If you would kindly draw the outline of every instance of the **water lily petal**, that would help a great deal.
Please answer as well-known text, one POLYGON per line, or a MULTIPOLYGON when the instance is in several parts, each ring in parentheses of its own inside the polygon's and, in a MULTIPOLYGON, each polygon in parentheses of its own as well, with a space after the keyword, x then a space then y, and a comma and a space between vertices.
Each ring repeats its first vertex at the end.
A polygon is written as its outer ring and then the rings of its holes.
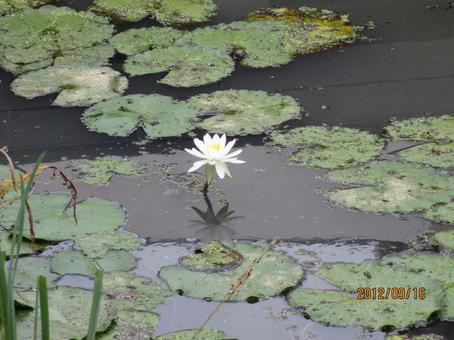
POLYGON ((211 143, 212 141, 212 140, 211 136, 207 133, 208 134, 205 134, 203 138, 205 145, 207 145, 211 143))
POLYGON ((225 164, 220 162, 217 162, 215 165, 216 171, 219 177, 219 178, 223 179, 225 175, 225 164))
POLYGON ((196 138, 194 140, 195 145, 199 148, 199 149, 202 153, 206 155, 207 151, 206 145, 200 140, 196 138))
POLYGON ((223 166, 226 174, 227 174, 228 177, 232 178, 232 176, 230 170, 227 165, 226 163, 222 163, 223 166))
POLYGON ((193 166, 188 170, 188 172, 192 172, 198 169, 206 164, 208 162, 205 160, 200 161, 194 162, 193 166))
POLYGON ((226 134, 223 134, 220 139, 221 149, 224 149, 226 144, 226 134))
POLYGON ((237 156, 242 153, 242 149, 238 149, 240 150, 237 150, 233 152, 230 154, 226 155, 226 157, 227 159, 236 157, 237 156))
POLYGON ((196 149, 194 148, 190 149, 185 149, 185 151, 194 156, 200 158, 205 158, 207 157, 196 149))
POLYGON ((245 161, 237 159, 238 158, 233 158, 231 159, 226 159, 225 162, 237 164, 242 164, 246 163, 245 161))
POLYGON ((215 134, 212 139, 212 143, 215 144, 221 143, 220 142, 220 138, 218 134, 215 134))
POLYGON ((226 155, 228 154, 233 147, 236 142, 235 138, 234 140, 230 141, 225 147, 224 149, 223 147, 223 154, 226 155))

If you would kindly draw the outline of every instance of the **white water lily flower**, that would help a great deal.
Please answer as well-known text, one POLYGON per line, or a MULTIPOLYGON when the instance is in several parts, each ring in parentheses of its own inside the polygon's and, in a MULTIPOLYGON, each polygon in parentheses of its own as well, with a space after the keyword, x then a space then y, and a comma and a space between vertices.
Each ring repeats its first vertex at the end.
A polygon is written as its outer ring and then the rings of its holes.
POLYGON ((233 140, 226 144, 226 136, 224 133, 221 137, 216 133, 212 138, 208 133, 204 135, 203 142, 195 137, 194 142, 198 149, 194 148, 184 150, 193 156, 204 159, 193 163, 195 164, 187 171, 192 172, 200 168, 205 165, 207 165, 207 179, 208 185, 212 177, 211 171, 214 167, 219 178, 223 179, 226 175, 232 177, 229 169, 227 163, 241 164, 246 162, 235 158, 243 151, 240 149, 229 154, 234 145, 237 140, 233 140))

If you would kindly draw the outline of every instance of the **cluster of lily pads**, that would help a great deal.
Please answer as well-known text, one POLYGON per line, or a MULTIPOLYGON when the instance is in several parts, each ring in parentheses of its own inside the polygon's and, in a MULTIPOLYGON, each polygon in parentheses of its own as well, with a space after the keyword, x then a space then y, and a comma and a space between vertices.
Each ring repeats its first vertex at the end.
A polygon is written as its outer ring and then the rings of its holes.
POLYGON ((423 144, 413 145, 395 154, 396 160, 376 160, 381 154, 385 145, 385 140, 378 136, 356 129, 340 127, 305 127, 272 133, 272 144, 296 146, 298 150, 290 157, 289 162, 303 164, 307 166, 332 170, 324 178, 350 187, 323 192, 324 195, 332 201, 346 207, 374 213, 420 213, 424 218, 444 223, 454 224, 454 178, 446 170, 454 166, 454 115, 445 115, 437 117, 426 117, 394 122, 384 130, 393 141, 405 140, 416 141, 423 144))

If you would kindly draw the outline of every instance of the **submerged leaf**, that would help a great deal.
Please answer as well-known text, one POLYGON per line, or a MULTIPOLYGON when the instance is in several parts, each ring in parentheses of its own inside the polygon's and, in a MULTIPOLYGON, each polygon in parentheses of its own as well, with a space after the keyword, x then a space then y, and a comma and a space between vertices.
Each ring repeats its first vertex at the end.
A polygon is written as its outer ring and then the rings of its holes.
POLYGON ((74 249, 80 251, 87 256, 93 258, 97 258, 104 257, 109 250, 126 250, 130 251, 135 250, 140 247, 140 238, 135 234, 120 231, 115 232, 103 233, 92 233, 83 235, 75 239, 74 249))
POLYGON ((143 128, 149 139, 174 136, 178 136, 187 132, 194 128, 194 124, 200 112, 189 106, 184 102, 178 102, 170 97, 159 95, 146 95, 138 94, 136 95, 130 95, 105 101, 97 104, 85 111, 83 115, 83 121, 89 130, 99 132, 106 133, 112 136, 127 136, 140 127, 143 128))
POLYGON ((197 340, 221 340, 226 338, 226 334, 222 331, 217 329, 207 328, 201 328, 203 329, 187 330, 183 330, 165 334, 157 337, 156 340, 190 340, 194 339, 195 335, 197 335, 197 340))
POLYGON ((378 157, 384 145, 384 141, 378 137, 367 132, 349 128, 340 127, 308 126, 281 132, 273 132, 272 139, 273 144, 297 146, 300 149, 292 155, 288 161, 296 163, 301 163, 307 166, 311 167, 332 169, 342 167, 347 167, 357 165, 378 157))
POLYGON ((108 67, 86 66, 60 66, 50 67, 22 75, 14 80, 11 85, 11 89, 15 94, 29 99, 58 92, 61 92, 52 104, 67 107, 70 106, 88 106, 106 99, 119 96, 125 91, 128 85, 128 80, 117 72, 108 67))
MULTIPOLYGON (((77 204, 77 225, 74 219, 72 208, 65 209, 70 201, 70 195, 61 193, 41 193, 31 195, 29 199, 29 203, 33 212, 34 224, 36 238, 44 240, 55 241, 75 239, 88 233, 113 231, 126 223, 126 218, 124 210, 118 203, 106 200, 91 197, 77 204)), ((0 211, 0 225, 6 229, 10 228, 15 222, 19 203, 15 202, 0 211)), ((30 238, 28 220, 24 227, 24 236, 30 238)))
MULTIPOLYGON (((256 258, 262 255, 267 246, 259 245, 252 245, 227 241, 222 243, 230 249, 239 253, 243 258, 241 265, 232 269, 211 273, 190 270, 180 265, 175 265, 163 267, 159 273, 160 277, 165 280, 174 291, 180 291, 185 295, 189 297, 200 298, 212 300, 222 300, 230 290, 232 285, 237 282, 241 275, 250 268, 256 258)), ((258 264, 256 264, 250 276, 246 281, 230 299, 229 301, 242 301, 249 298, 260 299, 266 299, 280 293, 287 288, 295 286, 303 276, 303 270, 297 262, 290 258, 276 251, 270 250, 258 264)))
POLYGON ((125 176, 132 176, 137 175, 144 170, 143 166, 138 162, 115 156, 107 156, 105 157, 99 157, 93 160, 88 160, 77 164, 72 168, 81 175, 83 181, 89 184, 104 185, 108 184, 113 174, 125 176))
POLYGON ((234 70, 234 61, 227 55, 215 49, 202 48, 198 47, 172 47, 157 49, 148 51, 129 57, 124 65, 124 71, 133 76, 165 72, 169 73, 158 82, 176 87, 186 87, 199 86, 207 84, 214 83, 227 76, 234 70))
POLYGON ((396 121, 387 127, 385 129, 388 135, 394 140, 410 140, 433 141, 454 141, 454 115, 444 115, 436 117, 434 116, 430 117, 414 118, 402 121, 396 121))
POLYGON ((218 91, 208 94, 203 94, 192 97, 188 100, 188 104, 200 111, 213 116, 202 121, 197 126, 206 130, 211 133, 224 133, 231 135, 261 134, 266 130, 298 116, 301 110, 296 100, 289 96, 285 96, 278 94, 272 94, 262 91, 240 90, 227 90, 223 91, 218 91))

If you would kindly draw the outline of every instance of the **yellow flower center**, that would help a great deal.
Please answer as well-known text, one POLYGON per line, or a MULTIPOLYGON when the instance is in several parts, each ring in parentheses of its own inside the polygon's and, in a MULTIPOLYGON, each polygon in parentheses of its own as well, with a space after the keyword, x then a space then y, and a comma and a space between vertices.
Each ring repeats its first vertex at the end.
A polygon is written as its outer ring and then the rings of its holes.
POLYGON ((218 151, 222 148, 221 147, 220 143, 215 143, 217 144, 211 144, 211 148, 217 151, 218 151))

